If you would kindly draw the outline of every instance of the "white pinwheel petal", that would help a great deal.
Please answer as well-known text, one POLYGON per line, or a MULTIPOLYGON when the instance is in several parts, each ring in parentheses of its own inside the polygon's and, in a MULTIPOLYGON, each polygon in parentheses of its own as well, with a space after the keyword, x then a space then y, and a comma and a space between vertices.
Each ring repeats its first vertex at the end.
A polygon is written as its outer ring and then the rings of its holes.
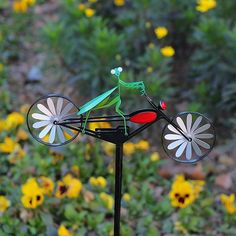
POLYGON ((67 115, 69 111, 73 108, 74 105, 72 103, 68 103, 63 109, 60 115, 63 116, 67 115))
POLYGON ((52 143, 54 142, 56 134, 56 126, 54 125, 51 130, 50 133, 49 139, 49 143, 53 144, 52 143))
POLYGON ((181 146, 177 149, 176 154, 175 154, 177 158, 181 156, 185 149, 188 143, 189 142, 185 142, 181 144, 181 146))
POLYGON ((191 140, 193 141, 191 142, 194 150, 197 155, 200 156, 202 155, 202 151, 201 150, 195 141, 191 140))
POLYGON ((213 135, 208 133, 204 134, 196 134, 195 137, 201 139, 209 139, 213 138, 213 135))
POLYGON ((207 143, 199 139, 195 138, 194 141, 200 146, 206 149, 210 149, 210 145, 207 143))
POLYGON ((191 132, 192 120, 192 116, 193 115, 189 114, 187 116, 187 130, 189 134, 191 132))
POLYGON ((65 142, 65 138, 61 128, 60 126, 57 126, 57 131, 58 137, 61 143, 64 143, 65 142))
POLYGON ((210 128, 211 125, 210 124, 206 124, 202 126, 194 131, 194 133, 195 135, 204 131, 210 128))
POLYGON ((192 145, 190 141, 187 145, 186 152, 186 158, 187 160, 191 160, 192 154, 192 145))
POLYGON ((63 127, 62 128, 63 130, 72 137, 75 135, 69 128, 63 127))
POLYGON ((52 127, 53 125, 54 124, 50 124, 46 126, 39 134, 39 138, 41 139, 45 137, 48 133, 52 127))
POLYGON ((49 121, 41 121, 34 123, 32 127, 36 129, 43 127, 49 124, 51 122, 49 121))
POLYGON ((186 134, 187 132, 185 125, 183 121, 180 117, 177 117, 176 120, 178 124, 182 131, 184 131, 186 134))
POLYGON ((48 116, 37 113, 33 113, 32 116, 34 119, 48 121, 50 120, 50 116, 49 118, 48 116))
POLYGON ((202 120, 202 116, 199 116, 194 123, 192 127, 191 132, 192 132, 196 129, 197 129, 199 125, 202 120))
POLYGON ((182 140, 178 140, 174 142, 173 142, 166 147, 170 150, 171 150, 182 144, 183 142, 187 142, 185 140, 181 139, 182 140))
POLYGON ((41 104, 37 104, 37 108, 46 115, 50 117, 51 115, 52 117, 52 114, 45 106, 41 104))
POLYGON ((180 134, 180 133, 176 128, 175 129, 173 125, 169 124, 168 127, 169 130, 175 133, 180 134))
POLYGON ((182 135, 174 134, 167 134, 166 136, 165 134, 165 139, 168 140, 176 140, 181 139, 184 137, 182 135))
POLYGON ((50 97, 49 99, 48 97, 47 102, 49 109, 53 115, 56 115, 56 112, 54 104, 52 99, 50 97))
POLYGON ((57 115, 60 115, 62 109, 63 103, 63 98, 60 97, 57 101, 56 112, 57 110, 57 115))

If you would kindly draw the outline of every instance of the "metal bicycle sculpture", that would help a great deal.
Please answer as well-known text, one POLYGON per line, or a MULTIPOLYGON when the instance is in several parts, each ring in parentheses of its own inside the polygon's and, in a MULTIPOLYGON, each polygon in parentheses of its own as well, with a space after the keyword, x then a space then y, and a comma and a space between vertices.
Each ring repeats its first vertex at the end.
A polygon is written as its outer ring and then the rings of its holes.
POLYGON ((32 136, 41 143, 51 146, 58 146, 66 144, 75 139, 79 133, 83 133, 93 137, 116 144, 115 201, 114 234, 116 236, 120 235, 120 214, 122 174, 123 144, 130 139, 161 119, 165 120, 167 123, 163 130, 162 137, 162 141, 163 147, 168 156, 181 163, 195 163, 208 155, 212 149, 215 143, 215 130, 210 120, 200 113, 192 112, 185 112, 177 114, 174 118, 170 118, 163 112, 167 107, 165 102, 161 100, 157 106, 151 98, 147 95, 143 81, 126 83, 119 78, 123 68, 119 67, 111 70, 111 74, 117 78, 118 82, 117 86, 93 99, 88 102, 84 105, 78 108, 70 99, 63 96, 53 94, 45 96, 37 100, 30 108, 27 115, 27 125, 32 136), (151 108, 136 111, 128 115, 123 112, 120 108, 121 104, 121 97, 120 93, 123 87, 131 89, 136 89, 140 91, 141 95, 145 97, 151 108), (90 116, 90 113, 95 110, 112 107, 113 105, 118 115, 104 116, 90 116), (108 122, 115 123, 117 127, 111 128, 98 128, 94 130, 87 129, 87 123, 108 122), (132 123, 139 125, 132 129, 128 125, 132 123))

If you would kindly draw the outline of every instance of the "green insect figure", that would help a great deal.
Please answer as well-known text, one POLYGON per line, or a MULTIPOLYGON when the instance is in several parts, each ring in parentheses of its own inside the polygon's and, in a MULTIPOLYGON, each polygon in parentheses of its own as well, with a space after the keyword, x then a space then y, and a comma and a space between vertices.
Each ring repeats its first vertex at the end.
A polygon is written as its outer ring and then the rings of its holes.
POLYGON ((111 74, 115 76, 118 80, 118 85, 110 90, 96 97, 85 104, 81 107, 80 106, 80 111, 76 114, 79 115, 86 113, 86 117, 83 129, 82 133, 83 132, 85 132, 86 125, 91 112, 92 111, 100 109, 107 108, 114 106, 115 106, 115 111, 122 117, 124 121, 125 135, 128 135, 127 131, 127 127, 126 120, 124 112, 120 109, 121 103, 121 88, 124 87, 130 89, 140 89, 141 95, 145 95, 145 86, 143 81, 135 82, 131 82, 127 83, 123 81, 120 79, 120 75, 122 71, 122 67, 118 67, 111 70, 111 74), (110 98, 113 93, 116 95, 112 98, 110 98))

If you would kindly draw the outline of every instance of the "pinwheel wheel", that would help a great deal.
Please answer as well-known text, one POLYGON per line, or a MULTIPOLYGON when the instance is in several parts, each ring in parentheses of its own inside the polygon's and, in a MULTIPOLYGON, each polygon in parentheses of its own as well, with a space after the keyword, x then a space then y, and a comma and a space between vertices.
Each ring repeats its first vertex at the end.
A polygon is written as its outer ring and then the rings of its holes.
POLYGON ((211 150, 214 144, 215 140, 214 128, 211 123, 207 118, 202 115, 198 113, 193 113, 187 112, 189 113, 182 113, 175 118, 172 122, 180 128, 179 132, 176 128, 174 128, 172 124, 167 124, 163 131, 163 144, 164 148, 168 155, 181 162, 196 162, 196 160, 200 159, 207 155, 211 150))
POLYGON ((79 133, 64 126, 58 125, 61 122, 71 118, 75 116, 79 109, 67 98, 55 95, 51 95, 40 99, 33 104, 28 115, 28 119, 27 120, 29 129, 32 135, 39 141, 49 145, 54 146, 60 145, 69 142, 76 137, 79 133))

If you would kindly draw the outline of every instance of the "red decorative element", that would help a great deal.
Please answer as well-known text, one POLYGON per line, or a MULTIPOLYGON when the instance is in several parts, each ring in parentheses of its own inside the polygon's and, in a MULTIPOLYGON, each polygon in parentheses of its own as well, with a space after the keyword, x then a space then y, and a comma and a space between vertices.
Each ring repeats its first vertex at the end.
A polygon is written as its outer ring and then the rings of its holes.
POLYGON ((156 120, 157 116, 157 113, 156 112, 148 111, 149 112, 145 111, 134 115, 130 118, 130 121, 135 123, 142 124, 150 123, 156 120))
POLYGON ((167 109, 167 105, 165 101, 160 101, 160 106, 162 110, 166 110, 167 109))

